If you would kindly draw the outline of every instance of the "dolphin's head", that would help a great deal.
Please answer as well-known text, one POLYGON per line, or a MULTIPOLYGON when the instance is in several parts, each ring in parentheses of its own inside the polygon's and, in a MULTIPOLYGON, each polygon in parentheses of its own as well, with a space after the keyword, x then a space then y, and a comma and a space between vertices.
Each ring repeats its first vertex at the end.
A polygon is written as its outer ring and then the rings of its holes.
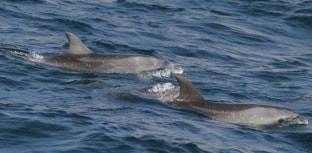
POLYGON ((272 124, 274 125, 281 126, 298 125, 308 125, 309 123, 307 119, 301 116, 295 112, 291 110, 286 108, 277 107, 273 107, 267 111, 266 114, 271 116, 265 116, 268 117, 268 121, 270 117, 274 123, 272 124))
POLYGON ((221 113, 214 116, 216 119, 235 124, 239 124, 244 125, 255 127, 272 127, 270 126, 277 127, 282 127, 292 125, 306 125, 309 123, 307 119, 301 116, 297 113, 287 108, 281 107, 263 105, 249 104, 241 104, 243 105, 235 104, 227 104, 225 108, 223 105, 223 109, 225 109, 230 112, 228 113, 221 113))
POLYGON ((279 126, 280 125, 282 126, 293 125, 308 125, 309 123, 307 119, 295 113, 293 116, 293 114, 288 116, 286 116, 279 118, 277 122, 279 126))

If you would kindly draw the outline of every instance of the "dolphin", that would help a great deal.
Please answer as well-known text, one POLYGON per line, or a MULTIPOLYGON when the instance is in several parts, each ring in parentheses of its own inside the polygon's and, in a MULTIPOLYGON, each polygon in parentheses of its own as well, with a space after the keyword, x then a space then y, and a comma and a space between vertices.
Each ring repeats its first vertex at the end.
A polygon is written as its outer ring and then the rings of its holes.
POLYGON ((279 125, 277 126, 298 125, 306 125, 309 123, 308 120, 291 110, 287 108, 281 107, 253 104, 238 104, 222 103, 212 102, 204 99, 198 90, 185 78, 180 75, 176 75, 176 78, 180 86, 178 96, 166 102, 167 104, 176 108, 182 109, 186 109, 198 112, 214 119, 228 123, 248 126, 255 127, 263 127, 272 126, 279 125))
POLYGON ((166 60, 159 59, 152 57, 143 55, 129 54, 99 54, 92 51, 76 36, 74 34, 67 32, 66 34, 69 44, 68 50, 63 53, 54 56, 43 58, 36 61, 58 67, 73 71, 82 72, 108 73, 112 73, 133 74, 140 73, 144 71, 157 70, 155 69, 169 68, 173 73, 178 74, 182 74, 183 70, 182 68, 173 64, 166 60))

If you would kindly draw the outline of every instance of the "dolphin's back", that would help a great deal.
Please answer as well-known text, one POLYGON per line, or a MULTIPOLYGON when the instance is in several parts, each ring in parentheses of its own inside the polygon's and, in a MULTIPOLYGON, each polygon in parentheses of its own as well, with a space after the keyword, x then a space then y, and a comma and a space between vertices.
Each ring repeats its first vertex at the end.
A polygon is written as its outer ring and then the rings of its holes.
POLYGON ((107 55, 103 54, 98 54, 93 52, 77 37, 71 33, 66 33, 67 38, 69 42, 69 47, 67 51, 61 54, 54 56, 45 58, 40 61, 44 63, 55 66, 64 68, 69 70, 81 72, 109 73, 140 73, 140 72, 164 68, 170 65, 170 62, 152 57, 148 56, 140 55, 127 55, 111 54, 107 55))
POLYGON ((139 55, 109 55, 99 54, 93 53, 78 55, 74 55, 67 53, 63 53, 63 54, 50 57, 44 59, 44 63, 51 65, 56 66, 75 71, 89 72, 106 73, 139 73, 145 71, 163 68, 170 64, 167 60, 162 60, 147 56, 139 55))

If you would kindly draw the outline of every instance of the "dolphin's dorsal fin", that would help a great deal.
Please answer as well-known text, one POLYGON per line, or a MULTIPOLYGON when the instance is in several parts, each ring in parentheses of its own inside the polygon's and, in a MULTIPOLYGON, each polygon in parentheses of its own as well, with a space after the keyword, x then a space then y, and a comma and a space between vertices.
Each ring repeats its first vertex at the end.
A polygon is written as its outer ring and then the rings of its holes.
POLYGON ((194 102, 201 102, 205 101, 204 99, 198 90, 193 86, 191 82, 190 82, 185 78, 181 76, 183 75, 176 75, 176 78, 180 86, 180 93, 178 97, 177 96, 177 100, 187 101, 194 102))
POLYGON ((93 52, 85 46, 85 45, 78 37, 71 33, 67 32, 66 35, 67 38, 69 43, 69 48, 66 52, 66 53, 73 54, 80 54, 78 55, 84 54, 88 54, 93 52))

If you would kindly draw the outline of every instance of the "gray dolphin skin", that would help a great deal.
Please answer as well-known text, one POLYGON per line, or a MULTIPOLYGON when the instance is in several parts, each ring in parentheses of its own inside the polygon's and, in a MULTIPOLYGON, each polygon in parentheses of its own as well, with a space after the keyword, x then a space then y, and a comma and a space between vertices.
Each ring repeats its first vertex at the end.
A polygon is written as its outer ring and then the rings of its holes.
POLYGON ((265 105, 249 104, 227 104, 211 102, 204 99, 194 86, 186 79, 180 75, 176 75, 176 78, 180 86, 179 96, 173 100, 166 103, 177 108, 190 110, 198 112, 217 120, 229 123, 249 126, 258 127, 273 125, 287 126, 288 125, 308 125, 308 120, 289 109, 281 107, 269 106, 265 105))
POLYGON ((109 73, 120 73, 124 74, 137 73, 164 68, 169 68, 173 71, 171 72, 177 74, 182 74, 184 70, 180 67, 177 67, 168 61, 159 59, 152 57, 143 55, 127 54, 99 54, 95 53, 86 47, 81 41, 78 37, 71 33, 66 33, 67 38, 69 42, 69 49, 65 52, 61 54, 41 59, 39 62, 58 67, 61 67, 69 70, 81 72, 109 73))

